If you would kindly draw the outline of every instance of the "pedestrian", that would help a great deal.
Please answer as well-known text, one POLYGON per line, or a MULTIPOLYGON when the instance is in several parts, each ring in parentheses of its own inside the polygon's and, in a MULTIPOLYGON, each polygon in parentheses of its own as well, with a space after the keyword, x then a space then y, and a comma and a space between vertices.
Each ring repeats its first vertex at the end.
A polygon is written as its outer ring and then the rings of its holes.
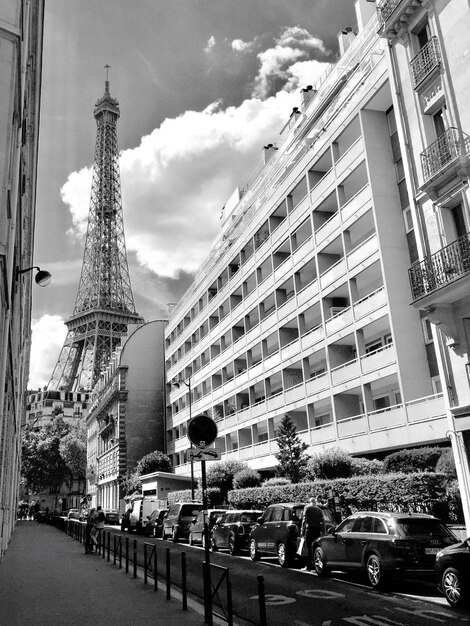
POLYGON ((89 554, 93 551, 93 547, 91 537, 92 530, 94 526, 95 520, 94 521, 95 508, 91 508, 88 514, 86 519, 85 534, 85 554, 89 554))
POLYGON ((93 528, 91 532, 91 540, 95 547, 97 546, 100 538, 101 533, 104 528, 105 519, 105 515, 103 511, 101 506, 98 506, 94 514, 94 524, 93 528))
POLYGON ((306 566, 302 569, 305 571, 311 571, 313 567, 313 543, 321 534, 321 529, 323 525, 323 514, 321 508, 318 506, 315 498, 311 497, 308 504, 305 507, 303 513, 301 529, 301 534, 305 539, 307 546, 306 566))

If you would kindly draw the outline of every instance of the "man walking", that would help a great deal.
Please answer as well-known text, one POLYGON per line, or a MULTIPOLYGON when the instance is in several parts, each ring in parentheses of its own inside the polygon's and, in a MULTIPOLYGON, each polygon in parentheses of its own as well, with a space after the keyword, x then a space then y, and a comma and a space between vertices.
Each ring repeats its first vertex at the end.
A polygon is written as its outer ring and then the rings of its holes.
POLYGON ((306 571, 311 571, 313 567, 313 541, 320 536, 323 523, 323 514, 321 508, 318 506, 315 498, 311 497, 308 504, 305 507, 303 513, 301 529, 301 534, 305 539, 308 551, 306 559, 306 567, 302 568, 306 571))

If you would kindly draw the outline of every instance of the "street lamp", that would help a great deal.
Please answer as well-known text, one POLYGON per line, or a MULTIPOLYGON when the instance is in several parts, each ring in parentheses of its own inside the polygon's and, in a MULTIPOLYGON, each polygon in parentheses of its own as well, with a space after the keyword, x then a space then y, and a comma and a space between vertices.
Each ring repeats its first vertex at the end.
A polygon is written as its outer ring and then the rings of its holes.
POLYGON ((48 286, 51 282, 52 276, 49 272, 45 270, 41 270, 38 266, 33 266, 28 268, 20 270, 17 266, 16 273, 15 277, 16 281, 18 280, 20 275, 35 269, 39 270, 38 271, 35 276, 35 281, 39 286, 44 287, 48 286))
MULTIPOLYGON (((173 383, 174 386, 178 388, 183 384, 188 388, 189 398, 189 422, 191 422, 192 416, 192 401, 191 380, 190 376, 187 381, 181 379, 173 383)), ((194 501, 195 497, 194 474, 194 470, 193 459, 191 456, 190 460, 191 478, 191 500, 194 501)), ((193 445, 191 441, 190 447, 192 450, 193 445)))

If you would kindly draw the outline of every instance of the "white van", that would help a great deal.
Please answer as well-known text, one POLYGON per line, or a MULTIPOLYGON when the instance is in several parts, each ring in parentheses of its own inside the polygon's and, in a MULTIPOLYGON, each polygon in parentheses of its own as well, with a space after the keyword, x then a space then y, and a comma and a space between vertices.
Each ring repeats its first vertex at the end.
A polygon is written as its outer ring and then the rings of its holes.
POLYGON ((138 534, 143 533, 147 524, 150 514, 155 510, 161 508, 159 500, 154 498, 146 497, 142 497, 133 501, 132 505, 132 509, 129 516, 129 522, 127 528, 129 532, 133 531, 135 529, 138 534))

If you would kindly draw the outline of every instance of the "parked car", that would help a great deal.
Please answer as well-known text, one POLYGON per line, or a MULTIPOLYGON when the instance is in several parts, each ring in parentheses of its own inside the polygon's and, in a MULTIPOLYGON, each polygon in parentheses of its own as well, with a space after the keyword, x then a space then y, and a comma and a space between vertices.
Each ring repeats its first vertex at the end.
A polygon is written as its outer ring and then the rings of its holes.
POLYGON ((71 508, 67 513, 67 518, 70 519, 76 519, 78 520, 80 516, 80 512, 79 509, 75 508, 71 508))
POLYGON ((105 519, 105 523, 109 525, 118 525, 119 523, 119 513, 115 510, 104 509, 105 519))
POLYGON ((158 537, 161 538, 163 529, 163 519, 168 510, 169 509, 157 509, 153 510, 148 518, 148 521, 145 527, 145 532, 146 536, 158 537))
POLYGON ((211 550, 216 551, 220 549, 228 549, 231 555, 239 554, 243 549, 247 549, 250 531, 256 527, 258 518, 262 515, 262 511, 252 510, 233 510, 225 512, 216 521, 211 534, 211 550))
MULTIPOLYGON (((204 533, 204 511, 200 511, 196 517, 192 521, 188 539, 189 545, 200 544, 205 548, 204 533)), ((225 513, 226 509, 222 508, 216 509, 207 509, 207 516, 209 535, 218 518, 225 513)))
POLYGON ((365 571, 369 584, 375 588, 381 587, 392 575, 404 572, 418 572, 422 575, 431 574, 435 568, 436 554, 445 547, 457 542, 456 538, 446 526, 437 518, 426 514, 378 512, 359 512, 348 517, 328 535, 317 539, 314 545, 314 565, 318 576, 325 576, 333 569, 345 571, 365 571))
MULTIPOLYGON (((262 555, 276 555, 281 567, 290 567, 297 558, 297 548, 303 512, 305 503, 279 503, 268 506, 258 521, 258 525, 251 531, 249 543, 250 556, 253 561, 259 560, 262 555)), ((322 534, 326 533, 330 528, 334 528, 336 524, 332 511, 326 505, 319 505, 323 513, 323 529, 322 534)))
MULTIPOLYGON (((155 498, 142 496, 133 500, 130 511, 125 523, 126 528, 130 533, 134 530, 139 534, 144 533, 150 516, 152 511, 161 509, 160 501, 155 498)), ((121 520, 121 529, 123 524, 121 520)))
POLYGON ((435 570, 439 589, 444 595, 448 603, 453 607, 461 607, 470 605, 470 537, 465 540, 454 544, 445 548, 437 553, 435 566, 435 570))
POLYGON ((192 502, 173 503, 169 506, 168 511, 163 520, 163 527, 162 538, 165 539, 171 537, 174 543, 182 539, 188 539, 193 518, 202 510, 202 503, 192 502))

